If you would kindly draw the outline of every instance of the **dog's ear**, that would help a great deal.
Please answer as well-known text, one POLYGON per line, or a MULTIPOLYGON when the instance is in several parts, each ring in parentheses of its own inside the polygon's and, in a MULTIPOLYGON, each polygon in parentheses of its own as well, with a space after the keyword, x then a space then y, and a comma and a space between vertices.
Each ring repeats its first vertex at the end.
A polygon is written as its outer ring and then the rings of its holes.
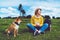
POLYGON ((15 19, 14 22, 17 22, 17 19, 15 19))
POLYGON ((18 17, 15 19, 15 23, 16 22, 20 20, 22 23, 22 19, 21 21, 20 17, 18 17))
POLYGON ((22 23, 22 19, 19 17, 21 16, 17 17, 17 22, 19 19, 22 23))

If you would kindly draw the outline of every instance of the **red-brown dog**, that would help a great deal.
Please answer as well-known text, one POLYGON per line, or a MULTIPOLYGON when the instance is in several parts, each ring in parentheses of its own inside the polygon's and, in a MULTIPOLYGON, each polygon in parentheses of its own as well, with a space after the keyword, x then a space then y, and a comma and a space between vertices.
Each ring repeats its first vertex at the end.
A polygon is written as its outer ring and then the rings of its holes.
POLYGON ((18 31, 19 25, 21 21, 22 20, 18 17, 19 18, 16 18, 14 22, 6 29, 6 30, 8 37, 10 33, 13 32, 15 38, 18 34, 18 31))

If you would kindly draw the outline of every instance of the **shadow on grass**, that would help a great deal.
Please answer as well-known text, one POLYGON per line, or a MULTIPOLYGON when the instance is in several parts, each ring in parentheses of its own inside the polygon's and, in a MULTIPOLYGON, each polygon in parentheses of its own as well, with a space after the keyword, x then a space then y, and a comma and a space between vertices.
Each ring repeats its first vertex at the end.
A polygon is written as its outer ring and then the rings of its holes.
MULTIPOLYGON (((25 33, 30 32, 28 28, 23 28, 25 29, 19 29, 18 33, 21 34, 25 33)), ((7 34, 5 31, 5 30, 0 30, 0 33, 5 34, 3 35, 7 34)), ((11 35, 13 34, 12 32, 11 35)))
POLYGON ((27 28, 23 29, 19 29, 19 32, 17 33, 21 34, 29 32, 29 29, 27 28))

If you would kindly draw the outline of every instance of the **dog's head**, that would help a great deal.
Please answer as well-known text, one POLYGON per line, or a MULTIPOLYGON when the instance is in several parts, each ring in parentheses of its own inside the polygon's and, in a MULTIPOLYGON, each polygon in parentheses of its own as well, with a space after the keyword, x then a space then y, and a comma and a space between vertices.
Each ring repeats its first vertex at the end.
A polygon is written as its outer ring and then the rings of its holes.
POLYGON ((16 22, 19 24, 23 21, 18 17, 17 17, 15 21, 16 22))

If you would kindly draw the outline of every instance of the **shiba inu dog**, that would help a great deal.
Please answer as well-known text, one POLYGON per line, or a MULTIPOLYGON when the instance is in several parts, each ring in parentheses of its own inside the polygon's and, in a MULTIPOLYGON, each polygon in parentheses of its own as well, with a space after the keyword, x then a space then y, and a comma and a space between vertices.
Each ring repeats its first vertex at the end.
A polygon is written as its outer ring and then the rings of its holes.
POLYGON ((19 17, 17 18, 16 18, 12 24, 5 30, 8 36, 10 36, 8 35, 12 32, 14 35, 15 38, 18 34, 19 24, 21 23, 21 19, 19 17))

